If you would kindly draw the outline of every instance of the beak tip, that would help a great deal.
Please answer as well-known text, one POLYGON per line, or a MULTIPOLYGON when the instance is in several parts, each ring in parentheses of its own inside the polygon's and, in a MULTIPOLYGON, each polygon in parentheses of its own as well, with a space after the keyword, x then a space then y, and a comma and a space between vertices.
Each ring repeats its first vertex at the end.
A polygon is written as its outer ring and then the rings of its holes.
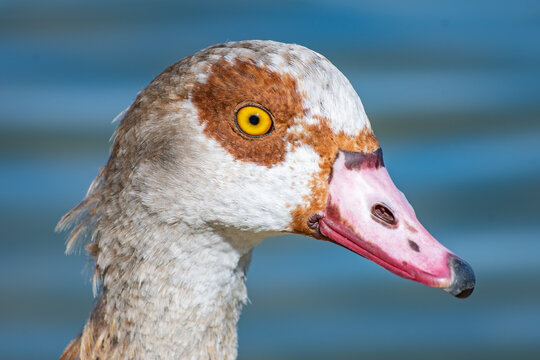
POLYGON ((457 298, 466 298, 470 296, 474 290, 474 287, 468 289, 466 289, 457 294, 455 294, 453 295, 457 298))
POLYGON ((454 296, 458 298, 465 298, 469 297, 472 293, 474 289, 476 281, 474 272, 469 264, 463 260, 453 255, 449 256, 449 264, 452 274, 452 283, 445 290, 454 296))

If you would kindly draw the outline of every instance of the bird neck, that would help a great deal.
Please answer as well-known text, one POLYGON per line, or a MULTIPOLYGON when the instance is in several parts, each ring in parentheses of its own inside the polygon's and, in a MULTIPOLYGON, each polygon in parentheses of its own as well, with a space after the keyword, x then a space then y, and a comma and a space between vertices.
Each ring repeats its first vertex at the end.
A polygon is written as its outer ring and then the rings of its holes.
POLYGON ((262 239, 248 239, 240 233, 231 234, 224 230, 191 231, 187 226, 176 224, 173 228, 147 230, 136 233, 132 231, 130 237, 120 237, 100 240, 100 249, 96 264, 99 269, 103 269, 103 284, 101 294, 82 335, 81 349, 94 349, 91 358, 130 358, 145 359, 154 358, 235 359, 237 354, 237 324, 242 306, 247 300, 245 280, 253 246, 262 239))

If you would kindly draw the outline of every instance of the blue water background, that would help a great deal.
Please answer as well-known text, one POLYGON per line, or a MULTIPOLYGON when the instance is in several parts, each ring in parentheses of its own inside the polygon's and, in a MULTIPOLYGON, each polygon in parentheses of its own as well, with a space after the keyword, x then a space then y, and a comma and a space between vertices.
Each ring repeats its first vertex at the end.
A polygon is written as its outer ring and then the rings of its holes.
POLYGON ((291 235, 267 240, 256 249, 247 280, 251 303, 245 307, 239 326, 240 359, 455 359, 540 359, 540 2, 532 0, 514 1, 322 1, 197 1, 141 1, 20 0, 0 2, 0 359, 54 359, 80 330, 93 304, 86 257, 63 255, 65 235, 52 232, 57 220, 81 199, 99 167, 106 163, 113 118, 131 103, 137 92, 166 66, 211 44, 240 39, 269 39, 302 44, 324 54, 346 74, 361 97, 385 153, 385 161, 394 180, 415 207, 419 219, 445 245, 470 262, 477 273, 478 287, 468 300, 455 299, 441 291, 398 278, 373 263, 332 244, 291 235))

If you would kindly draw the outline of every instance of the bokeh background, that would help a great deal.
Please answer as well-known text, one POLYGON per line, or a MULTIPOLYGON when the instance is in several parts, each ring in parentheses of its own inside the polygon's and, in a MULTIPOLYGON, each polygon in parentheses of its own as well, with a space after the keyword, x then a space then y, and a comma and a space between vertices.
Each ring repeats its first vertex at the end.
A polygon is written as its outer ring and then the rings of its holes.
POLYGON ((472 297, 460 301, 441 291, 398 278, 380 267, 333 244, 292 236, 269 239, 256 249, 247 280, 252 304, 246 306, 239 325, 240 359, 540 359, 540 3, 536 0, 506 1, 413 1, 391 0, 365 1, 346 0, 290 1, 160 1, 0 0, 0 358, 5 359, 57 359, 66 344, 80 331, 93 303, 86 256, 64 256, 65 235, 52 232, 58 219, 83 197, 88 186, 108 157, 109 138, 115 127, 111 122, 162 69, 181 58, 215 43, 245 39, 268 39, 303 44, 325 55, 344 72, 360 95, 385 153, 385 163, 398 186, 407 194, 419 218, 439 240, 473 265, 479 283, 472 297))

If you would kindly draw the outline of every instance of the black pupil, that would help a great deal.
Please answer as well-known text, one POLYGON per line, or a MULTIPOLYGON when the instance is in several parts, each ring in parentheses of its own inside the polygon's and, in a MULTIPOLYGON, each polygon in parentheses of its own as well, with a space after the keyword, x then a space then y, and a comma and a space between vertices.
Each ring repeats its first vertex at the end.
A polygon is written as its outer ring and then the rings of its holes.
POLYGON ((249 117, 249 120, 250 124, 254 125, 258 125, 260 120, 258 115, 254 114, 249 117))

